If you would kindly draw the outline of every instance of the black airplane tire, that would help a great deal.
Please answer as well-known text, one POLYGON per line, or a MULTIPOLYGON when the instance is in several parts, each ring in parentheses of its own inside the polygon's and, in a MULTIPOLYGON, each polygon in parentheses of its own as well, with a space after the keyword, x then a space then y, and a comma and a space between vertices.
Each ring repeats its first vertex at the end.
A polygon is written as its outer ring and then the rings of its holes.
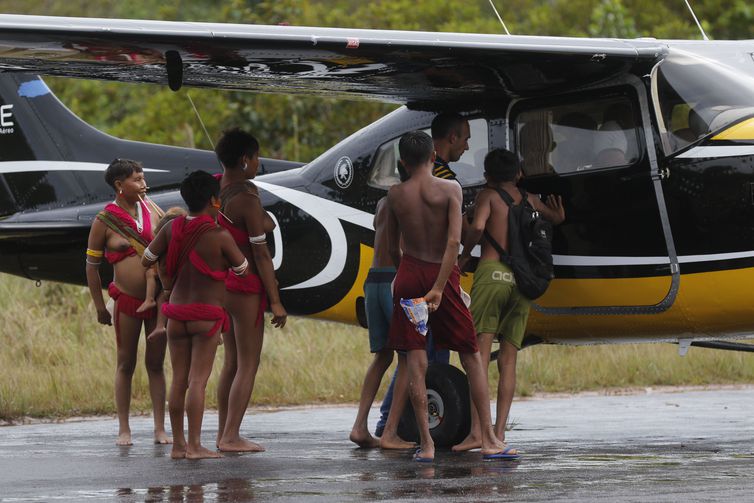
MULTIPOLYGON (((451 365, 440 363, 430 363, 427 372, 426 381, 430 432, 436 447, 450 447, 462 441, 468 434, 470 430, 470 406, 468 382, 465 374, 459 369, 451 365)), ((419 442, 419 437, 413 408, 409 398, 398 426, 398 435, 405 440, 419 442)))

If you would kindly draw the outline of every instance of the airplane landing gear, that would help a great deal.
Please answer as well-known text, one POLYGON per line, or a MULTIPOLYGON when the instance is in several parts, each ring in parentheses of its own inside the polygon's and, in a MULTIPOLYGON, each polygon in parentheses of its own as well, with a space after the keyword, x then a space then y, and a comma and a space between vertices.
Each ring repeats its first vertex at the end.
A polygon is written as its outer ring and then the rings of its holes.
MULTIPOLYGON (((462 441, 468 434, 470 430, 470 404, 468 382, 465 374, 459 369, 451 365, 439 363, 430 363, 427 371, 426 380, 429 422, 430 433, 437 447, 450 447, 462 441)), ((413 409, 409 401, 405 408, 398 427, 399 436, 405 440, 418 442, 419 438, 413 409)))

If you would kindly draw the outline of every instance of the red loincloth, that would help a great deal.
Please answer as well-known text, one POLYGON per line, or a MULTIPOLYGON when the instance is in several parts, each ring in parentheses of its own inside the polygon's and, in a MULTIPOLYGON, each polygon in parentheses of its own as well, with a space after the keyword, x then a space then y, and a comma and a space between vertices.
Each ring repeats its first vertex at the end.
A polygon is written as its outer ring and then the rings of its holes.
POLYGON ((257 319, 255 326, 258 326, 263 319, 264 313, 267 307, 267 299, 265 290, 260 277, 254 274, 250 274, 244 277, 240 277, 229 273, 225 281, 226 289, 228 292, 245 294, 257 294, 261 295, 257 319))
POLYGON ((200 303, 186 304, 178 304, 166 303, 162 305, 162 311, 167 318, 182 322, 197 321, 215 321, 215 323, 205 336, 210 337, 214 335, 219 330, 226 333, 230 327, 227 313, 222 307, 213 305, 200 303))
POLYGON ((121 292, 115 284, 111 282, 108 287, 108 292, 110 296, 115 302, 113 313, 113 322, 116 334, 116 341, 119 346, 120 342, 119 318, 121 313, 136 319, 145 320, 154 319, 157 314, 156 307, 143 312, 135 312, 146 299, 140 299, 121 292))
MULTIPOLYGON (((409 320, 399 303, 401 298, 407 299, 421 297, 428 293, 433 286, 441 267, 440 263, 429 263, 404 254, 395 278, 393 298, 393 313, 386 347, 398 350, 426 349, 426 337, 421 335, 409 320)), ((477 340, 470 312, 463 302, 460 292, 460 271, 455 265, 445 286, 439 308, 429 315, 429 325, 435 346, 463 353, 474 353, 478 351, 477 340)))

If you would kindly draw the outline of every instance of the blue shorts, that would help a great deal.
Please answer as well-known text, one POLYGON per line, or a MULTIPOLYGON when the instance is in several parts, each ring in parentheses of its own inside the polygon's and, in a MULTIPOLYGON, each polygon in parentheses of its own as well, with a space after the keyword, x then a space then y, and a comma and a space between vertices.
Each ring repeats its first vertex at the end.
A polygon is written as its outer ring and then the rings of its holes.
POLYGON ((369 335, 370 351, 376 353, 384 349, 387 343, 388 335, 393 308, 391 284, 396 273, 395 267, 381 267, 379 268, 371 268, 364 285, 365 305, 369 335))

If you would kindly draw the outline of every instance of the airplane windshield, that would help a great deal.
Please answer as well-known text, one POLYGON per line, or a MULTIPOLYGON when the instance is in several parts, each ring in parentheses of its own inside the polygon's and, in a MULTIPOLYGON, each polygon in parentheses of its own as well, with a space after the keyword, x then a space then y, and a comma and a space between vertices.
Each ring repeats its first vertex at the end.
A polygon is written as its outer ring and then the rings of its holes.
POLYGON ((744 55, 733 67, 705 57, 679 50, 671 50, 671 54, 654 69, 652 77, 652 91, 658 114, 665 149, 668 154, 675 152, 700 139, 746 117, 754 116, 754 62, 749 54, 744 55))

